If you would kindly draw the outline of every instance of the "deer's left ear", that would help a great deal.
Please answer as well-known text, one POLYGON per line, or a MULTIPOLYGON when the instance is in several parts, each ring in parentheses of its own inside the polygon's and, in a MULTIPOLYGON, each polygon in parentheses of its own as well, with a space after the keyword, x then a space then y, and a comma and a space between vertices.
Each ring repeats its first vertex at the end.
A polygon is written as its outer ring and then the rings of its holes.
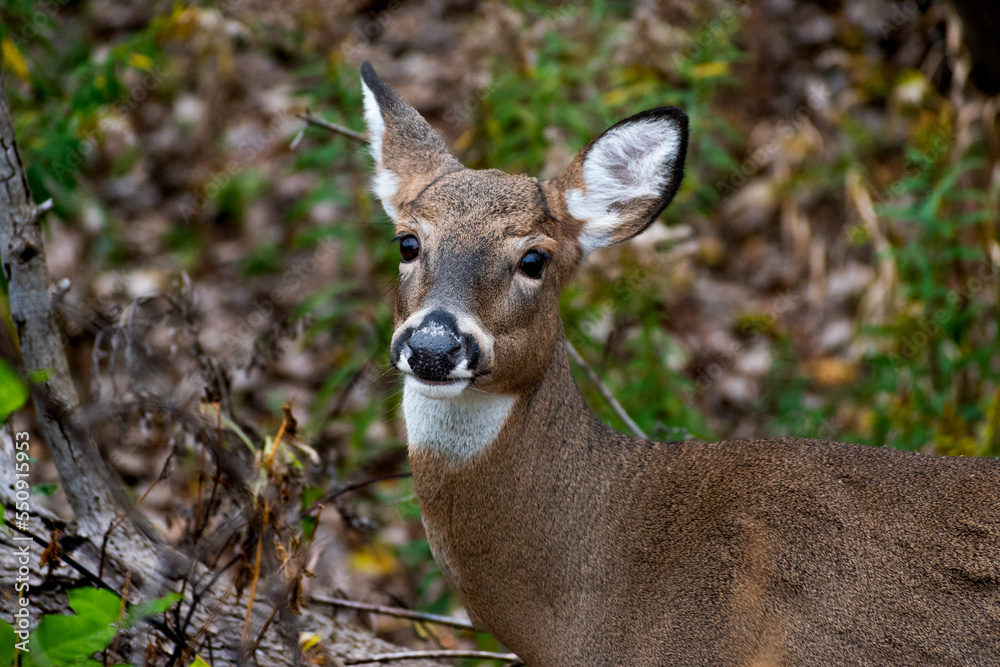
POLYGON ((617 123, 583 149, 567 170, 554 184, 562 194, 568 213, 583 224, 578 241, 585 253, 626 240, 647 228, 671 201, 682 181, 688 134, 687 115, 676 107, 662 107, 643 112, 617 123))

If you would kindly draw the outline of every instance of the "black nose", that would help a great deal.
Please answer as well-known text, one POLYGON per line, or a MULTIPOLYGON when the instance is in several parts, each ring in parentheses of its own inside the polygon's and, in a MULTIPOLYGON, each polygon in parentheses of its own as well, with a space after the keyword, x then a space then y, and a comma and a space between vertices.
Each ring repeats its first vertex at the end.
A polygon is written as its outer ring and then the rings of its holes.
POLYGON ((462 348, 460 340, 451 331, 438 327, 418 329, 410 338, 408 343, 411 353, 407 361, 411 369, 417 376, 427 380, 444 380, 455 368, 459 362, 459 354, 462 348))
POLYGON ((429 381, 445 381, 451 379, 449 375, 465 362, 463 370, 474 372, 479 357, 478 346, 471 336, 461 334, 454 317, 445 311, 437 310, 428 314, 418 326, 403 332, 397 341, 393 356, 394 360, 405 359, 411 371, 419 378, 429 381))

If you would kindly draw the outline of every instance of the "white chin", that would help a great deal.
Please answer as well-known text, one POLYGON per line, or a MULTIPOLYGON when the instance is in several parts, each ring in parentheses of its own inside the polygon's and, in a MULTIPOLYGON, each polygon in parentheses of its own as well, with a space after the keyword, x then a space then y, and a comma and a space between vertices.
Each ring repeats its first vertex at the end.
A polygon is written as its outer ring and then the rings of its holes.
POLYGON ((405 391, 412 391, 426 398, 435 399, 451 399, 460 395, 470 384, 470 380, 458 380, 451 382, 440 384, 429 384, 411 375, 406 375, 404 387, 405 391))

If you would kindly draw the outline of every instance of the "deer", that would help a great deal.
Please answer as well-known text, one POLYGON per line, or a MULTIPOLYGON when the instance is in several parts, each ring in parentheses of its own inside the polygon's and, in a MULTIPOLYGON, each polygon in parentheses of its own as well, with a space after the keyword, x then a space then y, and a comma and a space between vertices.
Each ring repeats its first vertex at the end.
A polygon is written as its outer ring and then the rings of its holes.
POLYGON ((561 176, 542 182, 531 176, 465 168, 449 151, 440 134, 366 63, 360 68, 364 113, 375 168, 370 187, 395 226, 400 258, 389 362, 403 377, 402 413, 413 480, 433 557, 477 626, 486 629, 530 667, 693 665, 1000 665, 1000 460, 918 454, 887 448, 788 437, 755 440, 656 442, 623 435, 591 413, 571 374, 558 298, 584 256, 636 236, 656 220, 681 185, 688 139, 687 115, 675 107, 652 108, 618 122, 583 148, 561 176))

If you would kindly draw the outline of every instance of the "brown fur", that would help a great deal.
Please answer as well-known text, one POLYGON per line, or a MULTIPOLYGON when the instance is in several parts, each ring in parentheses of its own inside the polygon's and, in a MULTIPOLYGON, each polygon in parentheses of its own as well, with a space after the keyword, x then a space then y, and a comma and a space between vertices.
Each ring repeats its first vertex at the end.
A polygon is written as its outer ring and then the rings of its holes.
MULTIPOLYGON (((489 371, 467 390, 514 395, 517 400, 498 437, 476 456, 461 461, 411 443, 411 463, 429 540, 439 565, 461 596, 472 618, 534 667, 593 665, 1000 665, 1000 463, 991 459, 945 458, 846 444, 790 438, 752 441, 657 443, 626 437, 602 424, 588 411, 570 373, 558 308, 558 295, 582 256, 577 238, 583 223, 570 217, 561 194, 583 185, 578 161, 562 179, 542 184, 530 178, 467 170, 419 173, 418 165, 447 163, 438 158, 397 159, 393 168, 401 180, 398 228, 420 236, 422 257, 398 284, 397 324, 428 303, 471 315, 496 339, 489 371), (549 249, 553 257, 543 280, 533 287, 514 274, 526 240, 549 249)), ((615 241, 642 230, 663 206, 656 201, 635 204, 636 214, 615 241)), ((419 141, 406 155, 420 154, 419 141)))

